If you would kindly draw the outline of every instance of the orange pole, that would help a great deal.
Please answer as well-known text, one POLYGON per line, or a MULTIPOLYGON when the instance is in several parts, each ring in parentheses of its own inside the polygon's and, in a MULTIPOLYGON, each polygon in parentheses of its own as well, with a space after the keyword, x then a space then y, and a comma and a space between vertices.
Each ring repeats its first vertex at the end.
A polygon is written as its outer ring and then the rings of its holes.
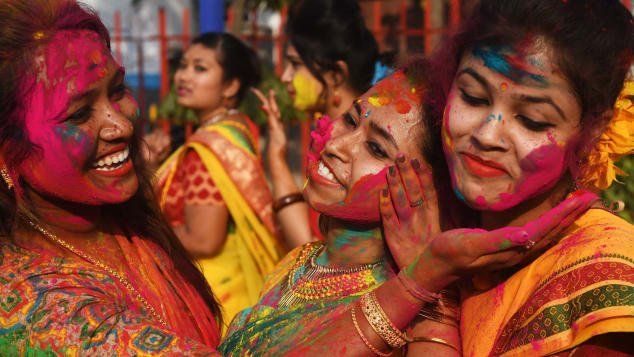
POLYGON ((452 26, 456 26, 460 23, 461 13, 461 1, 459 0, 451 0, 450 15, 450 23, 452 26))
POLYGON ((275 72, 278 77, 282 76, 284 59, 283 39, 283 35, 284 29, 286 22, 288 9, 286 5, 284 5, 281 10, 280 14, 281 16, 280 25, 277 38, 275 40, 275 49, 277 56, 277 61, 275 65, 275 72))
POLYGON ((160 52, 160 68, 161 72, 160 93, 161 98, 165 98, 169 91, 169 80, 168 55, 167 43, 166 24, 166 13, 164 8, 159 8, 159 30, 160 52))
POLYGON ((121 42, 122 38, 121 21, 121 14, 119 10, 116 10, 114 14, 114 19, 115 35, 114 39, 115 43, 115 54, 120 65, 122 62, 122 57, 121 42))
POLYGON ((190 41, 190 15, 189 8, 185 8, 183 11, 182 19, 183 27, 183 40, 182 38, 183 46, 183 52, 186 51, 190 41))
POLYGON ((379 47, 379 51, 381 51, 383 46, 383 38, 381 22, 382 13, 381 2, 377 0, 373 1, 373 24, 375 36, 379 47))
POLYGON ((406 9, 407 4, 401 0, 399 8, 399 21, 401 33, 401 47, 400 51, 407 54, 407 7, 406 9))
POLYGON ((254 50, 257 54, 258 48, 258 36, 257 15, 257 8, 254 6, 251 10, 251 15, 252 19, 251 23, 252 31, 252 41, 251 39, 253 51, 254 50))
POLYGON ((631 11, 632 9, 631 4, 632 6, 632 1, 630 0, 622 0, 624 5, 625 5, 627 9, 631 11))
POLYGON ((424 0, 423 4, 424 20, 424 50, 426 55, 430 55, 432 49, 431 20, 431 0, 424 0))
MULTIPOLYGON (((166 13, 164 8, 159 8, 159 30, 160 52, 160 68, 161 72, 160 91, 160 98, 164 99, 167 95, 169 91, 169 71, 168 64, 166 24, 166 13)), ((170 123, 168 118, 161 118, 161 125, 163 132, 169 135, 170 131, 170 123)))
POLYGON ((234 15, 234 10, 233 5, 229 5, 227 11, 227 16, 225 28, 229 30, 231 30, 233 26, 234 19, 235 13, 234 15))

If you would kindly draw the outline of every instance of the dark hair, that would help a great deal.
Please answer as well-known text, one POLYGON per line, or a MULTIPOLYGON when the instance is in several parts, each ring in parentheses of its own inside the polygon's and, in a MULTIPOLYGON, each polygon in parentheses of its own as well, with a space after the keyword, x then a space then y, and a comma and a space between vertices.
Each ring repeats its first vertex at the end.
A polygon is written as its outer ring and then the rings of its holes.
POLYGON ((553 49, 554 61, 567 79, 578 98, 582 108, 582 124, 586 125, 589 118, 593 124, 604 124, 600 117, 606 111, 612 108, 620 91, 631 64, 634 50, 632 14, 617 0, 481 0, 474 8, 471 18, 467 20, 435 57, 435 64, 442 76, 440 83, 444 88, 444 94, 448 93, 460 60, 466 50, 483 45, 494 46, 519 45, 527 41, 543 40, 553 49))
MULTIPOLYGON (((26 83, 27 74, 34 70, 34 60, 36 51, 46 45, 54 33, 64 30, 94 30, 109 48, 111 44, 107 30, 95 12, 79 5, 75 0, 61 0, 57 1, 45 0, 2 0, 0 4, 0 146, 4 160, 9 170, 19 164, 20 160, 37 153, 37 147, 31 143, 25 130, 24 115, 32 87, 26 83)), ((182 245, 167 223, 158 206, 144 161, 139 153, 140 138, 135 130, 135 138, 131 145, 131 155, 139 180, 139 190, 127 201, 120 204, 105 206, 103 214, 105 218, 120 225, 128 237, 135 235, 152 240, 165 250, 174 262, 175 268, 201 295, 220 325, 221 314, 219 305, 215 299, 203 275, 195 266, 182 245)), ((17 204, 15 193, 1 183, 0 188, 0 235, 11 237, 20 215, 33 216, 28 208, 17 204)), ((28 184, 19 179, 15 186, 23 186, 28 184)))
POLYGON ((363 93, 370 87, 374 72, 375 64, 379 57, 378 48, 375 38, 365 25, 359 5, 353 0, 303 0, 296 4, 290 11, 286 28, 291 43, 310 72, 325 86, 322 74, 330 71, 339 72, 336 62, 341 60, 346 63, 349 71, 348 85, 359 93, 363 93))
POLYGON ((259 59, 255 51, 231 34, 226 33, 208 32, 200 35, 193 40, 191 44, 200 44, 208 48, 216 51, 216 59, 222 68, 223 72, 223 81, 229 81, 236 78, 240 81, 240 87, 236 95, 238 105, 243 100, 249 88, 257 86, 261 79, 261 67, 259 59))

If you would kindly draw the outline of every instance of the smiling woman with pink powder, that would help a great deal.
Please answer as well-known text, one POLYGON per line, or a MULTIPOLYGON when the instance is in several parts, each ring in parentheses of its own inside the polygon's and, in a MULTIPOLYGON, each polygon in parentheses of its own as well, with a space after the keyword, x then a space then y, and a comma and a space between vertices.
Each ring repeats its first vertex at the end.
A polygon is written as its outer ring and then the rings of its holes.
POLYGON ((107 30, 95 14, 72 1, 31 0, 4 1, 0 2, 0 149, 2 184, 0 190, 0 278, 2 309, 0 320, 0 355, 7 356, 64 355, 68 356, 93 355, 125 356, 150 354, 175 355, 211 355, 219 340, 220 309, 205 280, 163 218, 157 205, 138 150, 139 144, 134 128, 138 115, 137 106, 123 83, 125 70, 112 58, 107 30))

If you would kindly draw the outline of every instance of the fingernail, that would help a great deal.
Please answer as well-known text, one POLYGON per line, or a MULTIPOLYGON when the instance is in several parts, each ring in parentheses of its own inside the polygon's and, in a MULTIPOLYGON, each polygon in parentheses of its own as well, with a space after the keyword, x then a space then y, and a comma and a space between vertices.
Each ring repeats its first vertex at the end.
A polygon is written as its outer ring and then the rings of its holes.
POLYGON ((382 190, 382 194, 384 198, 385 196, 387 199, 388 195, 388 189, 386 188, 382 190))
POLYGON ((395 176, 396 174, 396 170, 395 166, 389 166, 388 170, 391 176, 395 176))
POLYGON ((402 163, 405 161, 405 157, 404 154, 400 153, 398 153, 396 159, 397 162, 402 163))
POLYGON ((526 231, 522 230, 521 231, 517 231, 512 233, 511 235, 511 239, 513 242, 520 243, 522 244, 528 240, 529 235, 526 231))
POLYGON ((420 167, 420 163, 418 159, 416 158, 415 158, 411 160, 411 164, 415 169, 419 169, 420 167))

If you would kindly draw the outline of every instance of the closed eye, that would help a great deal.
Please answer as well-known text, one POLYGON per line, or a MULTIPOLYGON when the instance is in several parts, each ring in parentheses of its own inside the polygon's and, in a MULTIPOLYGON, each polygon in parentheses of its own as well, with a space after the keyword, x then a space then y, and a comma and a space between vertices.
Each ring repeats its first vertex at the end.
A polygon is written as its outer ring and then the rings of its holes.
POLYGON ((343 120, 346 125, 352 128, 356 128, 357 126, 357 124, 353 117, 349 113, 345 113, 343 116, 343 120))
POLYGON ((523 115, 517 115, 516 118, 519 119, 526 128, 533 131, 539 132, 547 130, 547 129, 555 126, 554 124, 546 122, 538 122, 531 119, 523 115))
POLYGON ((92 107, 88 106, 84 106, 79 109, 68 116, 64 119, 64 122, 67 122, 75 124, 81 124, 86 122, 91 116, 94 111, 92 107))
POLYGON ((464 89, 460 88, 461 96, 462 100, 464 101, 468 104, 474 106, 489 105, 489 100, 485 98, 481 98, 472 96, 467 93, 464 89))
POLYGON ((385 150, 382 147, 382 146, 375 142, 371 141, 367 141, 366 144, 371 154, 376 157, 381 159, 385 159, 389 157, 385 150))

